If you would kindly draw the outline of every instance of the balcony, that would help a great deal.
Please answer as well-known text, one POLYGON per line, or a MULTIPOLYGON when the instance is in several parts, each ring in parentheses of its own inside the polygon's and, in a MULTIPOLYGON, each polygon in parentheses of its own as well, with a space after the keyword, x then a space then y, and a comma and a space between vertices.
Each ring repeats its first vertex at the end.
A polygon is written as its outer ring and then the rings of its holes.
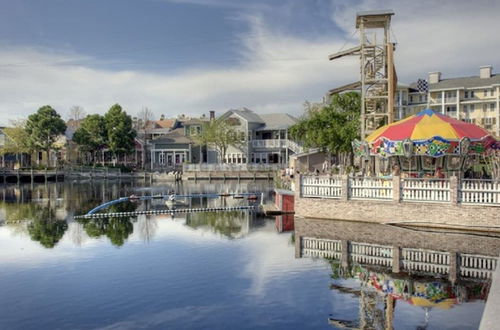
POLYGON ((252 145, 253 148, 272 149, 283 149, 287 148, 291 150, 295 153, 299 153, 303 152, 303 147, 294 141, 286 139, 268 139, 266 140, 253 140, 251 141, 252 145))
POLYGON ((252 147, 255 148, 286 148, 287 146, 287 141, 289 140, 283 139, 268 139, 266 140, 252 140, 252 147))

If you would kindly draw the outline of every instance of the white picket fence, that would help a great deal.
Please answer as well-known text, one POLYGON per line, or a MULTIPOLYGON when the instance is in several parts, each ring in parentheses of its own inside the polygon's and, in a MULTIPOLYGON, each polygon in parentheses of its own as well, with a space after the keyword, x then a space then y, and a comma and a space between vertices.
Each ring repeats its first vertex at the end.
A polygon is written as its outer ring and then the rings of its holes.
POLYGON ((323 239, 318 238, 302 237, 301 241, 302 247, 302 252, 303 256, 310 257, 318 257, 334 259, 341 259, 342 248, 341 241, 337 240, 323 239))
POLYGON ((462 277, 477 278, 491 278, 497 266, 497 257, 491 257, 478 255, 466 254, 460 254, 460 274, 462 277))
POLYGON ((392 179, 375 178, 367 177, 355 177, 349 179, 349 195, 351 199, 382 199, 392 200, 393 196, 393 183, 392 179))
POLYGON ((450 255, 448 252, 444 252, 429 250, 418 249, 408 248, 402 248, 401 260, 403 267, 403 269, 411 271, 430 272, 428 273, 449 274, 450 262, 450 255))
MULTIPOLYGON (((400 194, 402 201, 411 202, 451 203, 452 188, 449 179, 405 178, 401 179, 400 194)), ((398 187, 394 186, 393 179, 378 178, 372 177, 348 177, 346 185, 347 187, 347 198, 359 200, 384 200, 389 201, 393 200, 394 192, 398 187)), ((458 202, 466 204, 500 206, 500 181, 486 180, 462 180, 457 187, 458 202)), ((300 189, 302 197, 327 198, 341 198, 342 194, 342 176, 302 176, 300 189)))
POLYGON ((341 198, 341 178, 336 176, 302 176, 301 179, 301 191, 302 197, 309 197, 332 198, 341 198))
POLYGON ((350 256, 351 260, 357 263, 366 264, 385 266, 391 267, 393 260, 392 258, 393 250, 393 246, 388 246, 365 243, 361 243, 351 242, 350 247, 350 256))
POLYGON ((462 203, 467 204, 500 205, 500 181, 486 180, 462 180, 460 190, 460 199, 462 203))
POLYGON ((450 182, 446 179, 418 179, 406 178, 402 180, 402 201, 414 201, 437 202, 450 202, 450 182))

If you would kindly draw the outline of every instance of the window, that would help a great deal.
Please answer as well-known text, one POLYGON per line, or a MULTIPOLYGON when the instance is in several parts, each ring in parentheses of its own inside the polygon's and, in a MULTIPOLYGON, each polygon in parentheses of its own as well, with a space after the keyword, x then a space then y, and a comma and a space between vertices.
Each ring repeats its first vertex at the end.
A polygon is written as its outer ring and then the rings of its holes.
POLYGON ((491 103, 490 106, 490 111, 494 111, 495 109, 495 103, 491 103))
POLYGON ((162 151, 162 153, 159 153, 159 163, 163 165, 164 163, 165 165, 165 155, 162 151))
POLYGON ((464 91, 464 98, 469 98, 469 91, 464 91))
POLYGON ((473 98, 474 98, 474 91, 470 91, 470 97, 473 98))
POLYGON ((419 97, 419 101, 422 102, 423 102, 423 95, 420 95, 419 97))
POLYGON ((487 104, 483 104, 483 111, 487 111, 488 104, 487 106, 487 104))
POLYGON ((410 96, 410 103, 413 103, 413 96, 410 96))
POLYGON ((494 95, 494 89, 491 89, 490 92, 490 96, 493 97, 494 95))
POLYGON ((487 97, 488 91, 487 89, 484 89, 484 93, 483 91, 484 97, 487 97))

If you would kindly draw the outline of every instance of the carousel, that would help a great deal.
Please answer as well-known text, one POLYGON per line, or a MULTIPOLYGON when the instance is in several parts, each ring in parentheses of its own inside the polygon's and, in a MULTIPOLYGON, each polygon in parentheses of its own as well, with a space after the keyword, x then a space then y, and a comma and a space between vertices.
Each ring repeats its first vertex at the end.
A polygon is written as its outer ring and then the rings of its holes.
POLYGON ((426 109, 414 115, 397 122, 386 125, 376 130, 363 141, 355 140, 352 145, 355 155, 373 164, 378 163, 379 172, 386 172, 398 165, 402 172, 411 177, 422 177, 433 176, 437 171, 441 171, 445 174, 463 176, 474 164, 479 164, 484 157, 492 153, 500 151, 500 142, 488 131, 476 125, 455 119, 436 112, 430 109, 426 109))

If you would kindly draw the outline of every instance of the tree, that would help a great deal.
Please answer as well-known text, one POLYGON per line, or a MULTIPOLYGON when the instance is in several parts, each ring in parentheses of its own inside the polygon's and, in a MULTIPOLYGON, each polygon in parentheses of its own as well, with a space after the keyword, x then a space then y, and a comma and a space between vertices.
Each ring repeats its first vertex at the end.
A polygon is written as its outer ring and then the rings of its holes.
MULTIPOLYGON (((359 93, 352 92, 334 95, 330 104, 325 106, 307 106, 305 115, 299 122, 290 128, 290 133, 293 138, 302 142, 306 148, 319 148, 320 150, 339 155, 352 157, 352 149, 351 142, 359 137, 360 125, 360 97, 359 93)), ((348 158, 344 157, 344 163, 348 158)))
POLYGON ((133 129, 132 118, 123 110, 119 104, 114 104, 104 116, 107 133, 107 138, 108 146, 112 153, 116 156, 132 153, 135 146, 134 139, 136 135, 136 131, 133 129))
POLYGON ((28 137, 28 143, 31 149, 45 151, 47 155, 47 165, 49 165, 50 156, 50 152, 53 148, 54 143, 58 136, 65 133, 66 125, 57 112, 51 106, 47 105, 38 109, 36 113, 29 116, 25 127, 28 137))
POLYGON ((107 135, 106 124, 103 116, 96 114, 92 114, 94 115, 89 115, 82 121, 80 126, 75 132, 73 136, 73 141, 78 144, 82 152, 89 153, 92 155, 92 161, 95 162, 97 154, 100 151, 106 146, 107 140, 107 135))
POLYGON ((28 226, 28 231, 30 236, 32 240, 40 242, 40 244, 47 248, 53 248, 60 240, 63 236, 68 227, 67 222, 55 219, 55 212, 50 206, 44 207, 38 210, 35 214, 35 216, 28 226))
POLYGON ((11 127, 7 127, 2 130, 5 136, 4 146, 0 150, 1 155, 10 154, 16 154, 16 163, 22 163, 22 154, 30 154, 32 151, 28 142, 29 141, 27 132, 25 129, 25 122, 21 120, 17 121, 11 121, 11 127))
POLYGON ((71 107, 69 111, 69 119, 74 121, 77 122, 82 119, 84 119, 86 115, 86 112, 81 106, 75 105, 71 107))
POLYGON ((147 131, 149 122, 151 122, 153 118, 154 114, 153 113, 149 108, 145 107, 143 107, 141 111, 138 114, 138 129, 142 130, 143 146, 141 164, 142 162, 142 168, 145 169, 147 151, 148 141, 148 136, 147 131))
POLYGON ((220 162, 225 162, 225 157, 228 147, 231 145, 238 147, 242 144, 242 140, 237 131, 231 127, 227 121, 223 119, 219 118, 219 119, 212 120, 204 124, 202 130, 201 134, 196 137, 196 141, 200 144, 205 145, 210 145, 214 146, 220 158, 220 162))

